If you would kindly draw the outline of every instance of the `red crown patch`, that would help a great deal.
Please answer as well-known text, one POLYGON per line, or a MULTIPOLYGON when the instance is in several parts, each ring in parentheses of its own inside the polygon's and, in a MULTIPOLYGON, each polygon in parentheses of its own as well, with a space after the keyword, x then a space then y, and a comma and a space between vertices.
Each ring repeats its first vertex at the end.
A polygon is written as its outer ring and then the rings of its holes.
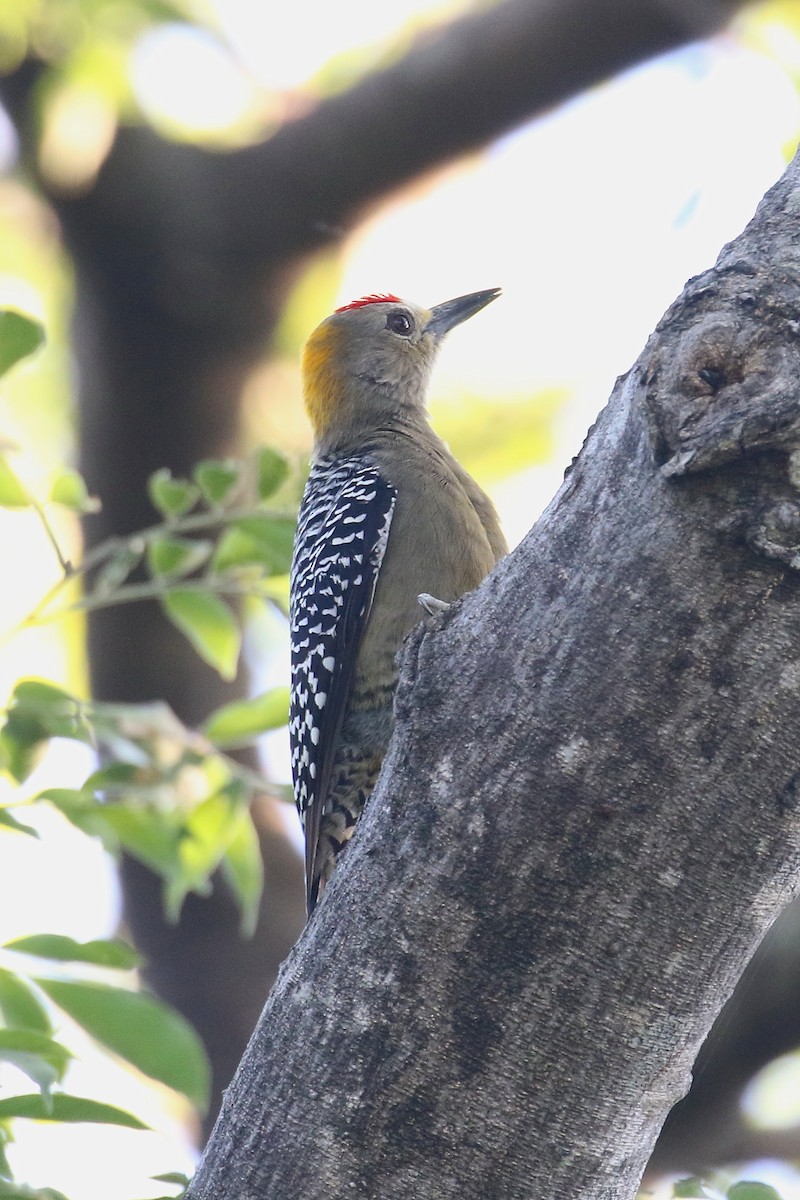
POLYGON ((396 295, 387 293, 374 293, 354 300, 336 309, 336 313, 352 310, 374 303, 384 302, 397 303, 402 303, 401 299, 396 295))

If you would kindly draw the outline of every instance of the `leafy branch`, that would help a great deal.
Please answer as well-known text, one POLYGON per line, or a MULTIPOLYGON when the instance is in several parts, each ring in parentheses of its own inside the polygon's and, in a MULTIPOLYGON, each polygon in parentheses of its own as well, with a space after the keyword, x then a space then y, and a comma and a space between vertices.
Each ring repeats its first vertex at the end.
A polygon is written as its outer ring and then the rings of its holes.
MULTIPOLYGON (((249 805, 261 795, 286 793, 236 757, 236 751, 287 722, 288 688, 274 688, 255 698, 228 703, 210 714, 198 731, 185 727, 166 704, 110 704, 81 699, 48 681, 29 679, 18 682, 0 717, 0 771, 16 785, 25 782, 51 739, 64 738, 93 746, 101 764, 79 788, 53 788, 31 799, 0 801, 0 834, 39 836, 23 817, 38 804, 47 803, 113 854, 125 853, 139 860, 163 878, 165 913, 176 921, 187 893, 208 894, 213 874, 220 871, 240 904, 243 936, 254 931, 263 883, 263 864, 249 805)), ((5 637, 73 613, 144 600, 157 600, 172 623, 224 678, 234 677, 242 645, 239 619, 228 599, 253 595, 284 610, 294 526, 293 510, 266 507, 289 480, 289 463, 275 450, 262 448, 249 463, 215 459, 198 464, 190 479, 174 478, 166 468, 151 476, 148 493, 161 520, 130 536, 108 538, 73 564, 62 550, 49 509, 54 504, 86 517, 100 508, 77 471, 60 471, 43 501, 27 488, 8 460, 14 448, 0 444, 0 507, 34 512, 56 556, 62 574, 29 614, 5 637)), ((148 1075, 183 1093, 201 1111, 208 1101, 209 1067, 199 1038, 179 1015, 147 993, 86 977, 69 978, 70 966, 130 971, 138 965, 135 951, 115 939, 82 943, 53 935, 37 935, 0 946, 0 1063, 22 1072, 39 1090, 0 1098, 0 1199, 64 1200, 60 1193, 14 1182, 6 1153, 15 1121, 102 1122, 143 1129, 137 1117, 113 1106, 71 1094, 62 1087, 73 1055, 54 1035, 51 1008, 60 1009, 101 1044, 148 1075), (60 965, 56 978, 40 967, 18 968, 19 955, 60 965)), ((0 311, 0 375, 42 345, 42 326, 18 313, 0 311)), ((186 1177, 172 1172, 158 1181, 185 1189, 186 1177)))
MULTIPOLYGON (((261 857, 248 806, 260 795, 284 793, 230 752, 251 744, 259 735, 286 724, 288 690, 279 687, 249 700, 235 701, 210 714, 199 731, 188 730, 165 704, 133 705, 87 702, 46 681, 25 679, 16 685, 0 728, 0 766, 16 783, 23 783, 51 738, 67 738, 93 745, 103 763, 79 789, 55 789, 43 796, 81 829, 101 839, 110 852, 131 854, 163 876, 167 914, 176 919, 188 891, 208 892, 212 873, 221 868, 241 904, 243 930, 253 931, 261 890, 261 857)), ((289 480, 289 463, 276 450, 261 448, 250 462, 211 459, 197 464, 190 479, 175 478, 167 468, 153 473, 148 484, 149 497, 162 520, 130 536, 110 538, 88 552, 75 567, 61 550, 44 503, 60 504, 81 515, 99 508, 78 471, 62 471, 53 482, 47 503, 34 498, 10 465, 7 450, 0 452, 0 507, 33 510, 41 521, 62 568, 62 575, 18 628, 27 628, 69 613, 146 599, 158 599, 166 616, 225 679, 236 674, 241 646, 240 621, 222 596, 256 595, 279 605, 280 581, 290 568, 294 514, 265 507, 289 480), (60 604, 64 590, 77 581, 84 590, 79 600, 60 604)), ((0 313, 0 372, 41 345, 42 329, 18 313, 0 313)), ((8 807, 0 808, 0 827, 31 832, 8 807)))
MULTIPOLYGON (((68 615, 137 601, 158 600, 168 618, 190 640, 199 654, 227 679, 235 674, 241 643, 237 619, 222 597, 257 596, 281 608, 281 591, 273 581, 288 574, 295 519, 293 511, 267 508, 266 504, 289 478, 289 463, 277 452, 265 446, 250 464, 235 460, 208 460, 197 465, 192 480, 174 478, 166 468, 154 473, 149 482, 149 494, 163 520, 128 536, 110 538, 90 550, 77 565, 71 564, 60 547, 44 503, 33 497, 10 465, 7 452, 0 455, 0 507, 31 509, 39 518, 56 555, 63 574, 22 621, 5 638, 68 615), (63 601, 64 593, 76 582, 84 589, 77 600, 63 601), (247 491, 257 494, 254 503, 242 502, 247 491)), ((82 515, 99 508, 77 471, 61 472, 52 485, 48 503, 61 504, 82 515)))

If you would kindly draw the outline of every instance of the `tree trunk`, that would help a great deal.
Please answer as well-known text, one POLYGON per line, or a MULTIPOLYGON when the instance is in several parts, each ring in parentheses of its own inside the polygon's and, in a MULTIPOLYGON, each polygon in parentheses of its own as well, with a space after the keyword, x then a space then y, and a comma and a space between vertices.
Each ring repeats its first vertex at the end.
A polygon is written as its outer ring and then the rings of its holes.
POLYGON ((633 1197, 664 1117, 686 1089, 697 1050, 760 939, 795 890, 800 856, 800 631, 799 393, 800 167, 797 159, 746 230, 670 309, 633 369, 621 378, 557 497, 522 546, 474 593, 408 641, 396 702, 397 728, 377 790, 317 913, 285 965, 238 1071, 190 1194, 192 1200, 263 1200, 290 1197, 430 1198, 633 1197))

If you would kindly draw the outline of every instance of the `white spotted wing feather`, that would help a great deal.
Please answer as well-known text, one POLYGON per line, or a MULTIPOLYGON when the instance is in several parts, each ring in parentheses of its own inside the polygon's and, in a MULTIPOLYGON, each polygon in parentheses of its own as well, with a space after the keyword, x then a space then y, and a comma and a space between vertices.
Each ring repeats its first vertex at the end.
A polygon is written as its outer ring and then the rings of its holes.
POLYGON ((394 510, 396 493, 366 456, 322 458, 314 464, 307 482, 301 506, 293 556, 290 595, 291 668, 290 737, 294 793, 306 838, 306 877, 309 882, 319 837, 320 821, 326 809, 335 753, 360 642, 367 623, 394 510))

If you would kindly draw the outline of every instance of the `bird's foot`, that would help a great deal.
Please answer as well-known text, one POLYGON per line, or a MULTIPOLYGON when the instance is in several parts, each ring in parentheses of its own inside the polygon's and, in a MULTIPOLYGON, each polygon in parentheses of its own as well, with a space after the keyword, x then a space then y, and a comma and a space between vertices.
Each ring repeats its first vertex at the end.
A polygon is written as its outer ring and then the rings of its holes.
POLYGON ((418 602, 430 616, 435 616, 448 610, 450 606, 450 602, 445 602, 435 597, 429 593, 422 593, 417 596, 418 602))

